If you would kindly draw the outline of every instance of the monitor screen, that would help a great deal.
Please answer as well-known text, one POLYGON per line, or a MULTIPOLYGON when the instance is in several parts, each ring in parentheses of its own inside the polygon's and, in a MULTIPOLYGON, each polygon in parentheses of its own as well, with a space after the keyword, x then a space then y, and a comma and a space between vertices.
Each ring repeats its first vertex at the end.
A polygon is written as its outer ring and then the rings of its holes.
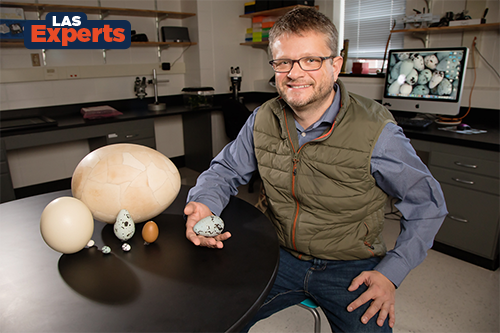
POLYGON ((392 111, 401 111, 447 115, 457 115, 459 111, 467 64, 468 49, 464 47, 450 47, 446 48, 402 49, 389 51, 388 64, 385 82, 383 99, 382 104, 392 111))

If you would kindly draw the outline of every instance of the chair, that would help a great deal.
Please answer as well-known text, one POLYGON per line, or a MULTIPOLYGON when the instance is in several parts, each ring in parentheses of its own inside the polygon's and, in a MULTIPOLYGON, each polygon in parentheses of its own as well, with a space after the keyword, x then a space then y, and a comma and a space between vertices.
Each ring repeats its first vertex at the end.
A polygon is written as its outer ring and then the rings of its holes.
POLYGON ((317 306, 316 302, 309 298, 308 298, 297 305, 301 307, 310 311, 312 314, 314 318, 314 331, 315 333, 319 333, 321 330, 321 319, 319 313, 317 309, 318 305, 317 306))

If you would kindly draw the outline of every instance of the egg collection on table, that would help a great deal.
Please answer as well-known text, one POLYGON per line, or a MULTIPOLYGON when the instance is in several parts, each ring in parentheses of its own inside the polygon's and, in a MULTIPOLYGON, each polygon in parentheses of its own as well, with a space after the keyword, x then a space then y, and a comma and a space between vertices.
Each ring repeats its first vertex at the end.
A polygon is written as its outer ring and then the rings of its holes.
MULTIPOLYGON (((123 242, 121 247, 123 251, 128 252, 132 249, 130 243, 129 245, 126 241, 130 239, 134 236, 135 232, 135 224, 129 213, 126 209, 122 209, 119 213, 113 226, 113 231, 116 237, 123 242)), ((157 225, 154 221, 149 221, 143 226, 142 233, 142 237, 144 241, 144 245, 148 245, 154 242, 158 238, 159 234, 159 229, 157 225)), ((101 248, 101 252, 104 254, 108 254, 111 253, 111 248, 106 245, 101 248)), ((92 239, 87 245, 87 247, 91 247, 95 245, 95 243, 92 239)))
MULTIPOLYGON (((76 253, 86 247, 88 248, 96 246, 91 238, 94 231, 94 219, 104 223, 113 224, 113 232, 122 243, 122 250, 126 252, 131 251, 131 245, 127 243, 135 234, 137 224, 147 221, 165 210, 177 198, 181 185, 179 171, 169 158, 155 150, 145 146, 134 144, 114 144, 99 148, 86 155, 76 167, 72 177, 71 190, 74 197, 60 197, 49 203, 42 212, 40 223, 40 230, 45 243, 54 250, 66 254, 76 253)), ((193 229, 199 236, 214 237, 221 233, 224 227, 223 220, 215 216, 210 216, 200 220, 193 229)), ((142 234, 145 246, 157 241, 159 234, 158 225, 152 220, 143 225, 142 234)), ((107 244, 100 249, 103 254, 109 254, 112 250, 107 244)))

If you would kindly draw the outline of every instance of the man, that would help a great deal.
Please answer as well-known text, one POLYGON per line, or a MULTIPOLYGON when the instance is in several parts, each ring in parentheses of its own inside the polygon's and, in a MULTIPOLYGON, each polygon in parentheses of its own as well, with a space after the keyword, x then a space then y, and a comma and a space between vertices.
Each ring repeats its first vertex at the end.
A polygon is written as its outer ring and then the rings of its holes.
POLYGON ((279 271, 273 288, 257 315, 247 328, 257 321, 309 297, 314 299, 325 312, 333 331, 354 332, 392 331, 395 321, 395 291, 407 274, 424 259, 447 212, 440 186, 420 160, 389 112, 376 102, 358 95, 349 93, 338 77, 343 60, 338 54, 336 28, 329 19, 311 7, 293 10, 279 19, 270 32, 270 48, 273 59, 270 63, 275 71, 276 87, 280 96, 265 103, 252 114, 236 139, 225 147, 198 179, 197 184, 190 192, 184 212, 187 216, 186 235, 194 244, 219 249, 231 235, 226 232, 214 238, 199 237, 191 230, 198 220, 213 213, 219 215, 231 196, 237 194, 237 187, 248 182, 253 172, 258 168, 264 185, 268 207, 266 214, 275 226, 281 246, 279 271), (396 205, 402 214, 401 231, 394 249, 387 252, 380 234, 383 228, 384 210, 388 195, 400 199, 396 205))

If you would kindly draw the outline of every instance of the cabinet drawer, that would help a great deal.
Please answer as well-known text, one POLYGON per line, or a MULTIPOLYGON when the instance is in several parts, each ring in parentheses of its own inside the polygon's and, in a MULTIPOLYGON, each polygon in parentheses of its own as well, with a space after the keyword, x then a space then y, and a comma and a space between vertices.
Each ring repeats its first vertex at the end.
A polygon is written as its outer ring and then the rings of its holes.
POLYGON ((115 129, 114 131, 108 132, 107 137, 107 142, 108 144, 132 142, 155 137, 154 130, 154 119, 145 119, 147 120, 133 121, 120 123, 115 129))
POLYGON ((465 172, 470 173, 499 178, 500 165, 498 161, 482 159, 474 157, 452 154, 441 152, 432 152, 430 160, 430 164, 433 165, 465 172))
POLYGON ((498 196, 470 190, 465 190, 459 187, 446 184, 441 184, 443 189, 449 213, 436 236, 436 241, 479 255, 486 258, 493 259, 497 246, 499 231, 499 220, 500 212, 498 196))
POLYGON ((452 185, 465 189, 486 192, 495 195, 499 196, 499 189, 500 183, 498 179, 460 171, 433 166, 431 164, 430 169, 432 174, 442 185, 446 183, 452 185))

